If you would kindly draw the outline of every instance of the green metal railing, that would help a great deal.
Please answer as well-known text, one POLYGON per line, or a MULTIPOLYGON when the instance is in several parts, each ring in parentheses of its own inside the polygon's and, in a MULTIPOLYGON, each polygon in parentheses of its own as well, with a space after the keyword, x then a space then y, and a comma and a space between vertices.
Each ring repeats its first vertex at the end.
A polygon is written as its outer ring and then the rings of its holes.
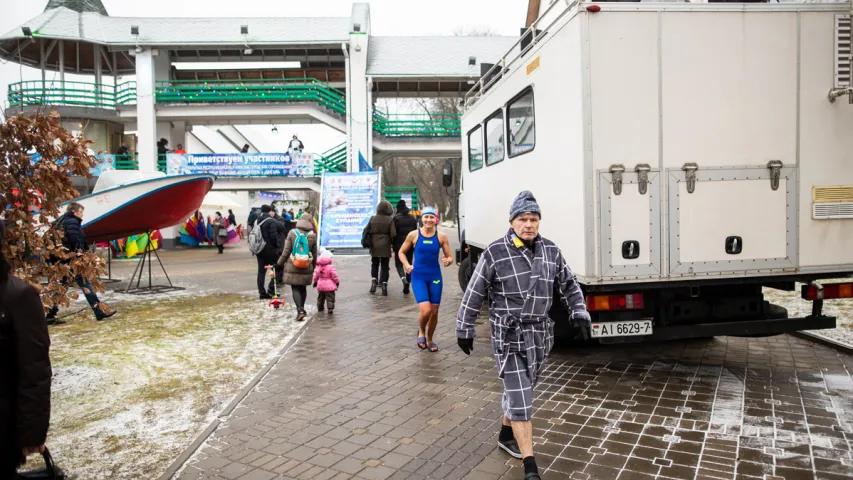
POLYGON ((135 82, 127 82, 117 85, 70 81, 65 82, 33 80, 13 83, 8 85, 7 97, 10 107, 46 105, 57 105, 111 108, 128 103, 135 103, 135 82))
POLYGON ((346 114, 346 100, 344 92, 316 79, 304 78, 302 79, 264 79, 239 81, 227 80, 214 80, 201 82, 193 80, 181 81, 158 81, 155 88, 156 99, 157 103, 231 103, 254 102, 315 102, 339 114, 346 114))
POLYGON ((461 133, 461 115, 457 114, 386 114, 378 110, 374 110, 373 119, 373 127, 376 132, 388 137, 459 137, 461 133))
POLYGON ((315 154, 314 165, 314 172, 316 176, 320 176, 324 171, 337 172, 341 172, 346 171, 346 141, 332 148, 321 154, 315 154))
MULTIPOLYGON (((315 103, 337 114, 346 116, 346 98, 344 92, 324 82, 310 78, 301 79, 216 80, 205 81, 187 80, 158 81, 155 88, 156 103, 167 104, 223 103, 284 102, 306 102, 315 103)), ((74 82, 44 82, 37 80, 10 84, 8 90, 8 100, 11 107, 38 105, 81 106, 111 109, 136 103, 136 83, 131 81, 115 85, 74 82)), ((389 137, 459 137, 461 133, 461 116, 457 114, 389 114, 375 109, 373 113, 373 130, 380 134, 389 137)))
POLYGON ((138 158, 137 154, 125 154, 121 155, 116 155, 115 160, 115 170, 138 170, 138 158))
POLYGON ((419 211, 420 204, 419 203, 418 190, 416 186, 384 186, 384 198, 396 208, 397 203, 404 195, 411 196, 411 201, 409 207, 414 213, 420 212, 419 211))

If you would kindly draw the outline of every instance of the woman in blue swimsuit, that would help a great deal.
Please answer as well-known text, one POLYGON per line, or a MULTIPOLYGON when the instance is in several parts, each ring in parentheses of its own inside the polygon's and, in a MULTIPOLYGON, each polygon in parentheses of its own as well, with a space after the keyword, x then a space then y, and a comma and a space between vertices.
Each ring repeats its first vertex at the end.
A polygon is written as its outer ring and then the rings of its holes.
POLYGON ((436 210, 432 207, 425 207, 422 212, 423 227, 408 234, 404 243, 397 254, 407 273, 411 273, 411 287, 419 307, 419 328, 417 342, 418 347, 423 350, 429 348, 429 352, 438 352, 438 347, 433 341, 433 335, 436 329, 443 284, 441 266, 448 266, 453 260, 447 235, 438 231, 436 227, 436 210), (406 255, 410 248, 414 248, 414 260, 413 265, 409 264, 406 255), (443 253, 440 263, 439 255, 443 253))

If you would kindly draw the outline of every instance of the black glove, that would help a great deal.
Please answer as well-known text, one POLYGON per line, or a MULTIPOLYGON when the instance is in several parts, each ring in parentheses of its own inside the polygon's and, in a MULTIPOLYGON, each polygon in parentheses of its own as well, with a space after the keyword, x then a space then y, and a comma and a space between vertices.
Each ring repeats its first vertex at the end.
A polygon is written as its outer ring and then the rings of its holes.
POLYGON ((312 284, 314 286, 312 287, 316 289, 317 287, 317 282, 315 282, 312 284))
POLYGON ((471 351, 473 351, 474 339, 472 338, 467 339, 461 338, 457 338, 457 343, 460 348, 466 355, 470 355, 471 351))
POLYGON ((590 340, 591 321, 587 318, 581 317, 575 317, 571 319, 571 324, 575 327, 576 331, 580 334, 583 340, 590 340))

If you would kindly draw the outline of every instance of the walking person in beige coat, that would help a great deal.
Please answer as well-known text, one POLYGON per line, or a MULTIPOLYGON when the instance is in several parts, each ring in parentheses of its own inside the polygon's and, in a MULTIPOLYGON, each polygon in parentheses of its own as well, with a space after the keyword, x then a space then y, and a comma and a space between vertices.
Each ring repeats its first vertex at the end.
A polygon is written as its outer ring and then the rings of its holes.
MULTIPOLYGON (((298 314, 295 321, 303 321, 306 316, 305 303, 307 296, 307 286, 312 284, 314 270, 317 258, 317 238, 313 230, 313 217, 305 212, 298 220, 295 227, 287 235, 281 255, 277 262, 278 267, 284 267, 284 273, 283 284, 291 286, 293 298, 297 308, 298 314)), ((272 265, 269 265, 270 273, 273 278, 275 274, 272 265)))

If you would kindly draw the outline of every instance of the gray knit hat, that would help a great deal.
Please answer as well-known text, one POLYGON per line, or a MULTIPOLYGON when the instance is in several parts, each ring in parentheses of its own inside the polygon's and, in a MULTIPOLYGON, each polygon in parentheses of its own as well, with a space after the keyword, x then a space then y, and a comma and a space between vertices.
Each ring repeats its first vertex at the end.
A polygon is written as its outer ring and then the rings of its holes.
POLYGON ((510 221, 514 220, 517 217, 529 212, 530 213, 535 213, 541 217, 541 210, 535 198, 531 192, 527 190, 520 192, 513 202, 510 209, 510 221))

